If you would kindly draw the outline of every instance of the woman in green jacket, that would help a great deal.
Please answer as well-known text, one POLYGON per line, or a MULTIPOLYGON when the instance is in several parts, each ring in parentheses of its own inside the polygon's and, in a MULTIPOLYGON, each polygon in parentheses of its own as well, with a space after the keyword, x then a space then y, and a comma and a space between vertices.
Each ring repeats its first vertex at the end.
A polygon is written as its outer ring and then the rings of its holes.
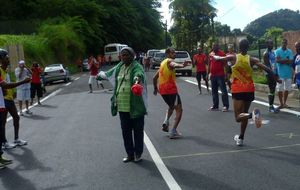
MULTIPOLYGON (((114 91, 112 99, 117 105, 115 109, 119 114, 121 125, 125 149, 127 153, 127 158, 126 156, 123 160, 124 163, 133 161, 137 162, 141 161, 141 156, 143 152, 144 139, 144 116, 146 113, 146 105, 147 95, 146 82, 143 68, 138 62, 134 60, 135 53, 133 49, 129 47, 126 47, 121 50, 121 62, 107 72, 100 72, 98 75, 98 80, 107 79, 111 82, 114 87, 114 91), (142 90, 142 93, 138 95, 134 94, 132 90, 132 85, 139 84, 142 90)), ((116 115, 113 108, 112 111, 112 116, 116 115)))

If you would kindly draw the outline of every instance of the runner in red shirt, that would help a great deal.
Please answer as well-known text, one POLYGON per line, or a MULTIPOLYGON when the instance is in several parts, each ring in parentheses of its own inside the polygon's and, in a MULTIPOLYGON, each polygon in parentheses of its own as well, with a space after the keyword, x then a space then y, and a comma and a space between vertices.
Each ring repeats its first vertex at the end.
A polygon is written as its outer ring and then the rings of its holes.
POLYGON ((195 54, 193 57, 193 63, 194 67, 196 64, 196 78, 198 83, 198 87, 200 92, 199 91, 200 95, 202 93, 201 86, 201 75, 202 77, 202 78, 205 82, 208 94, 209 92, 209 88, 207 76, 207 70, 206 66, 208 62, 207 56, 203 53, 203 51, 201 47, 199 47, 198 50, 198 54, 195 54))
POLYGON ((100 83, 101 86, 104 90, 104 87, 101 81, 100 80, 99 84, 98 81, 96 79, 98 73, 99 67, 99 65, 97 61, 94 57, 93 55, 90 55, 88 59, 88 62, 90 73, 89 81, 88 82, 90 91, 88 92, 91 93, 93 92, 92 85, 93 81, 95 81, 97 85, 98 88, 100 83))

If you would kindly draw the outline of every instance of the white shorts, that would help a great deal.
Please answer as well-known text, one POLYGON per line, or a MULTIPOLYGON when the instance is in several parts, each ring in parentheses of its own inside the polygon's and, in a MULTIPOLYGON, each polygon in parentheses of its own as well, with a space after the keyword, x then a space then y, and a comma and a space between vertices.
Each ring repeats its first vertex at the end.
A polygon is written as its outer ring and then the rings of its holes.
POLYGON ((290 79, 284 79, 280 78, 281 81, 282 79, 282 83, 277 83, 277 90, 278 92, 287 91, 291 91, 292 84, 292 80, 290 79))
POLYGON ((97 82, 95 83, 98 84, 102 84, 102 81, 100 81, 96 80, 97 76, 90 76, 89 79, 88 84, 93 84, 93 81, 97 82))
POLYGON ((30 89, 18 89, 17 92, 17 100, 21 101, 30 100, 30 89))

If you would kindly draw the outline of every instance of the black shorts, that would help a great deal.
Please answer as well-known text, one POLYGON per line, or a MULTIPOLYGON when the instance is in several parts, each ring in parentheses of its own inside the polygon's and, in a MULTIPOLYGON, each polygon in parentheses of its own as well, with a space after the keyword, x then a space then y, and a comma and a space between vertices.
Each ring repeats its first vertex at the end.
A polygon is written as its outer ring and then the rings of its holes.
POLYGON ((42 89, 41 84, 39 84, 31 83, 31 98, 35 98, 35 94, 37 94, 37 97, 42 97, 43 96, 43 92, 42 89))
POLYGON ((255 99, 254 92, 246 92, 242 93, 232 93, 232 98, 236 100, 251 101, 253 101, 255 99))
POLYGON ((162 97, 163 99, 170 108, 174 107, 175 105, 179 105, 181 104, 181 100, 179 94, 164 94, 166 95, 162 95, 162 97))
POLYGON ((203 72, 198 72, 196 73, 196 77, 197 81, 201 81, 201 77, 202 75, 202 79, 205 80, 206 80, 207 73, 205 72, 207 71, 201 71, 203 72))

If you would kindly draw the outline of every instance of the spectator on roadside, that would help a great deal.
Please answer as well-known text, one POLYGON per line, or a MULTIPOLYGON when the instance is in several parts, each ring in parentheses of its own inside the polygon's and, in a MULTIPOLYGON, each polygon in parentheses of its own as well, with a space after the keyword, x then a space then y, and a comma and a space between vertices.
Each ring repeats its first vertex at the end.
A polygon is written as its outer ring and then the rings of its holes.
POLYGON ((81 58, 78 58, 78 60, 77 58, 75 62, 79 71, 79 72, 83 72, 83 62, 81 58))
POLYGON ((98 75, 98 79, 109 79, 112 83, 114 87, 114 96, 116 100, 117 106, 117 111, 119 115, 121 123, 122 133, 125 148, 127 155, 123 160, 124 163, 133 161, 137 162, 141 161, 141 157, 143 152, 144 140, 144 116, 146 113, 146 102, 147 98, 146 83, 145 74, 142 67, 138 62, 133 59, 135 54, 133 49, 129 47, 124 47, 121 51, 121 62, 111 69, 105 73, 101 71, 98 75), (133 86, 138 83, 140 87, 143 86, 141 94, 137 95, 134 93, 133 86))
POLYGON ((209 57, 209 63, 208 72, 211 82, 212 94, 213 102, 213 106, 209 108, 209 111, 215 111, 219 110, 219 99, 218 88, 220 87, 222 94, 223 109, 222 110, 223 112, 227 112, 229 108, 229 102, 228 95, 225 82, 225 72, 224 72, 226 61, 216 60, 211 57, 215 56, 225 56, 225 53, 219 49, 219 44, 215 42, 214 44, 213 42, 213 50, 210 52, 209 57))
POLYGON ((33 62, 31 70, 32 74, 31 89, 31 100, 30 104, 32 105, 36 94, 37 95, 37 99, 38 105, 41 105, 40 99, 43 95, 43 91, 41 81, 41 75, 43 71, 43 70, 39 65, 37 62, 33 62))
POLYGON ((104 90, 104 87, 102 83, 102 81, 98 82, 96 79, 98 72, 99 67, 99 63, 97 61, 94 57, 93 55, 90 55, 88 59, 88 62, 90 73, 89 81, 88 82, 90 91, 89 92, 89 93, 93 93, 92 83, 93 85, 94 81, 96 83, 98 88, 99 88, 99 83, 100 83, 101 86, 104 90))
POLYGON ((295 84, 296 84, 299 91, 300 93, 300 42, 296 42, 295 45, 296 51, 296 55, 295 53, 293 64, 295 84))
POLYGON ((269 99, 269 112, 274 113, 278 113, 279 111, 279 109, 275 108, 274 105, 275 93, 277 82, 278 75, 277 74, 277 69, 276 65, 275 54, 273 50, 273 42, 270 38, 267 42, 267 48, 263 55, 264 63, 267 67, 273 71, 274 75, 270 75, 270 74, 266 72, 267 83, 269 88, 268 101, 269 99))
POLYGON ((205 82, 208 94, 209 92, 209 87, 207 75, 207 69, 208 59, 204 52, 203 51, 202 47, 199 47, 198 49, 198 53, 193 56, 193 66, 196 66, 196 78, 198 85, 199 93, 202 94, 201 85, 201 77, 205 82))
MULTIPOLYGON (((26 113, 28 114, 32 114, 32 113, 29 109, 30 91, 30 85, 28 82, 27 84, 23 84, 17 87, 17 98, 19 105, 19 109, 21 117, 22 116, 24 115, 22 111, 22 105, 24 101, 25 103, 26 109, 26 113)), ((21 81, 28 77, 31 77, 31 70, 29 69, 25 66, 25 61, 20 59, 18 67, 15 70, 15 74, 17 82, 20 81, 21 81)))
MULTIPOLYGON (((4 99, 3 94, 10 93, 5 89, 9 89, 14 88, 25 83, 26 83, 30 82, 30 78, 25 78, 24 80, 14 83, 8 83, 4 80, 1 78, 5 77, 6 79, 7 75, 2 77, 2 72, 0 72, 1 73, 0 80, 0 142, 1 144, 5 143, 5 125, 7 117, 7 112, 4 99)), ((8 53, 6 50, 2 49, 0 49, 0 64, 3 65, 7 65, 9 64, 9 60, 8 53)), ((12 160, 7 159, 3 157, 3 155, 2 146, 0 146, 0 169, 5 168, 5 166, 12 163, 12 160)), ((15 130, 15 134, 16 136, 16 132, 15 130)))
POLYGON ((149 71, 150 67, 150 59, 146 54, 143 59, 143 62, 144 68, 146 72, 149 71))
POLYGON ((167 58, 162 61, 159 69, 155 74, 153 78, 154 92, 153 92, 155 96, 159 92, 165 102, 168 106, 163 124, 162 125, 162 131, 169 132, 169 121, 175 109, 176 113, 175 120, 169 138, 174 139, 182 137, 182 134, 178 132, 177 128, 181 120, 182 114, 183 112, 181 99, 177 89, 176 80, 176 73, 175 68, 183 68, 187 66, 188 62, 184 62, 183 64, 175 63, 174 61, 176 53, 174 48, 168 47, 165 52, 167 58))
POLYGON ((287 108, 288 106, 286 103, 288 96, 290 90, 291 92, 292 76, 292 71, 293 55, 291 50, 287 48, 287 43, 288 43, 287 39, 283 39, 282 42, 282 46, 275 51, 276 60, 277 72, 279 79, 282 83, 277 82, 277 88, 280 105, 278 108, 280 109, 283 108, 287 108))

